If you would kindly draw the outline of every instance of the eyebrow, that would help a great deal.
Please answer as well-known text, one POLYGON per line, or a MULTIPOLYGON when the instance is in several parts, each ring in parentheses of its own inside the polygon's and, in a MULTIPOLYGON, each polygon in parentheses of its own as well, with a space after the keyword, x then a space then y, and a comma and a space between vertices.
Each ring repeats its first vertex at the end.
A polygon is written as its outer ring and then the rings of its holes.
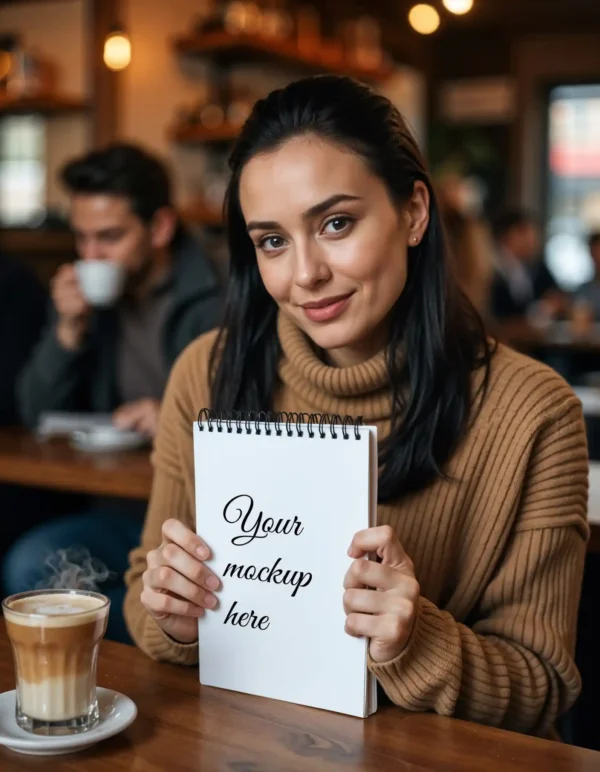
MULTIPOLYGON (((312 206, 302 214, 302 220, 308 220, 325 212, 333 206, 343 202, 348 202, 361 200, 359 196, 354 196, 347 194, 334 194, 323 201, 312 206)), ((250 221, 247 225, 247 231, 250 232, 253 230, 266 230, 275 229, 281 227, 279 223, 275 221, 250 221)))
POLYGON ((83 239, 89 237, 97 239, 109 238, 114 236, 118 236, 126 230, 121 226, 114 226, 90 233, 86 233, 76 229, 72 229, 72 233, 76 239, 83 239))

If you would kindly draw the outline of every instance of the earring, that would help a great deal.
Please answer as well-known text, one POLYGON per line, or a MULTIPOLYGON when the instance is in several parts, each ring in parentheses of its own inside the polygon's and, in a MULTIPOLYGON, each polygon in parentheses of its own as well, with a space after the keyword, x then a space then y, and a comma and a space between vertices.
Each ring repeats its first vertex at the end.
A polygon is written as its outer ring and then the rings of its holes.
POLYGON ((414 236, 412 239, 413 244, 416 245, 418 242, 418 237, 414 236))

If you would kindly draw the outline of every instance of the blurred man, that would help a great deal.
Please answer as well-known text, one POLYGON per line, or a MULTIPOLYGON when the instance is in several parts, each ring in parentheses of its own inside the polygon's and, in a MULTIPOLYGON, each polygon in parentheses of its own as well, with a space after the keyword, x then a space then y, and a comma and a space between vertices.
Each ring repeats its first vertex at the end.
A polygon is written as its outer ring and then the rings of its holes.
POLYGON ((506 211, 494 222, 494 232, 496 243, 495 275, 492 282, 491 295, 491 315, 497 321, 524 321, 531 310, 535 307, 540 314, 553 319, 564 311, 565 299, 544 262, 540 259, 541 239, 540 229, 537 220, 531 213, 521 209, 511 209, 506 211))
MULTIPOLYGON (((151 438, 156 434, 162 395, 172 362, 192 340, 217 324, 219 305, 218 283, 212 265, 191 236, 183 228, 172 206, 169 176, 159 161, 136 146, 114 145, 68 163, 61 176, 71 196, 70 219, 78 253, 83 261, 111 261, 121 266, 126 275, 124 294, 113 308, 92 308, 85 297, 73 264, 62 265, 52 282, 53 312, 47 330, 24 371, 20 385, 20 408, 26 423, 33 428, 44 411, 91 411, 112 414, 117 427, 139 431, 151 438)), ((118 640, 128 640, 120 610, 124 589, 122 579, 130 549, 139 542, 145 504, 101 499, 93 502, 85 513, 50 522, 29 532, 17 542, 2 567, 5 592, 25 591, 44 578, 43 566, 48 556, 75 545, 85 547, 113 573, 113 582, 99 588, 111 597, 113 607, 107 635, 118 640)))
POLYGON ((117 145, 69 163, 61 176, 71 195, 70 219, 79 255, 84 260, 107 260, 121 265, 127 277, 124 295, 115 308, 93 310, 83 295, 73 264, 63 264, 52 281, 53 315, 45 335, 23 375, 20 390, 21 409, 26 422, 34 428, 42 412, 52 410, 111 412, 118 408, 115 418, 120 427, 140 430, 154 436, 162 392, 172 363, 190 341, 215 325, 219 305, 217 280, 213 267, 192 237, 184 231, 172 206, 168 174, 159 161, 135 146, 117 145))
POLYGON ((591 234, 588 241, 590 254, 593 262, 595 274, 593 279, 581 287, 577 294, 576 301, 576 305, 584 305, 589 312, 592 321, 600 322, 600 231, 591 234))

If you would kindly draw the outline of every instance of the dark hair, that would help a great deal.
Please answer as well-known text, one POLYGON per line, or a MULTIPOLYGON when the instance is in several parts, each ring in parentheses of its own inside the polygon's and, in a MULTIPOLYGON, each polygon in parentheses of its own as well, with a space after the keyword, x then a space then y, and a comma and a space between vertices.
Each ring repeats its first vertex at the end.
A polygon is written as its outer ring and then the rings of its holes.
POLYGON ((395 201, 406 202, 417 180, 423 181, 431 194, 429 225, 420 245, 409 249, 407 284, 392 310, 390 339, 385 353, 393 397, 390 435, 379 444, 379 501, 393 500, 405 492, 421 489, 439 474, 465 432, 473 406, 472 371, 485 366, 484 389, 487 383, 491 350, 478 315, 459 290, 448 269, 447 250, 436 199, 422 156, 402 117, 389 100, 351 79, 335 76, 320 76, 300 80, 256 103, 230 158, 232 175, 226 199, 230 261, 230 274, 222 328, 211 355, 212 408, 216 410, 240 409, 255 412, 272 408, 281 351, 276 328, 277 306, 264 287, 259 273, 254 247, 248 235, 239 200, 240 175, 246 163, 257 154, 273 150, 294 136, 311 133, 357 152, 382 181, 395 201))
POLYGON ((93 151, 68 163, 62 170, 61 177, 64 184, 72 194, 106 194, 124 197, 128 199, 135 214, 146 223, 150 223, 156 212, 162 208, 171 206, 171 188, 169 176, 165 167, 158 159, 140 147, 130 144, 114 144, 102 149, 93 151))
POLYGON ((588 240, 588 245, 591 251, 596 245, 596 244, 600 243, 600 231, 594 231, 589 235, 588 240))
POLYGON ((530 225, 537 225, 538 221, 538 217, 533 211, 520 207, 511 207, 502 211, 493 218, 492 223, 492 227, 494 236, 497 240, 502 238, 509 232, 515 228, 519 228, 530 225))

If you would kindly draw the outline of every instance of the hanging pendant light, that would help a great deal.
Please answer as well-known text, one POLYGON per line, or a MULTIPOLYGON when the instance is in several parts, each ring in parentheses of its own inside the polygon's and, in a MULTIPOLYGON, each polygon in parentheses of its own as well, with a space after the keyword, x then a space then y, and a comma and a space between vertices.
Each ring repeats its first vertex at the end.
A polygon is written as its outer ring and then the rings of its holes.
POLYGON ((444 7, 450 12, 457 15, 462 15, 468 13, 472 9, 474 0, 442 0, 444 7))
POLYGON ((115 26, 107 35, 104 43, 103 58, 104 62, 108 69, 115 71, 120 71, 125 69, 131 62, 131 43, 128 35, 121 26, 115 26))
POLYGON ((432 6, 428 4, 417 4, 411 8, 408 15, 408 19, 410 24, 416 32, 425 35, 431 34, 437 30, 440 24, 440 17, 438 11, 432 6))

